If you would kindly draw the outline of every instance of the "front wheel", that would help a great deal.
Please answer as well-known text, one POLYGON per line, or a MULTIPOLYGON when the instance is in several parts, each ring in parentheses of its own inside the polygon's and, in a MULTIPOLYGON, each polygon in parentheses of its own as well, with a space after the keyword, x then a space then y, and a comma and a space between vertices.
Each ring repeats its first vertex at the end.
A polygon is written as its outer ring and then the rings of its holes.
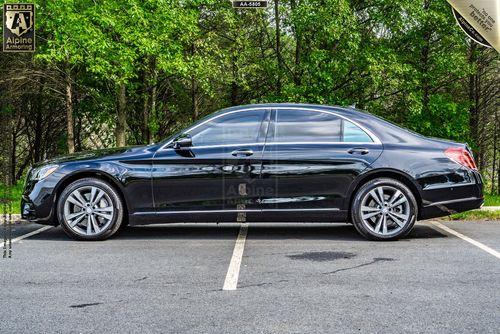
POLYGON ((414 195, 403 183, 392 179, 384 178, 378 178, 368 182, 362 186, 355 195, 351 209, 351 215, 353 223, 358 232, 365 237, 372 240, 396 240, 408 234, 413 226, 416 220, 418 208, 414 195))
POLYGON ((93 178, 85 178, 73 182, 64 189, 59 198, 57 208, 58 218, 66 234, 71 237, 78 240, 103 240, 109 238, 118 231, 123 220, 123 204, 119 195, 115 189, 107 183, 99 179, 93 178))

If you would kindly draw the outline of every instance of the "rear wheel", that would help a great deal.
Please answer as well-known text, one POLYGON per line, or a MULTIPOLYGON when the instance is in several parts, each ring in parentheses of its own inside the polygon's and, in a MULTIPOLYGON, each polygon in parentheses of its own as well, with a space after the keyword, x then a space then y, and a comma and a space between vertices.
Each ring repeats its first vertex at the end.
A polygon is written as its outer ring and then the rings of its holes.
POLYGON ((384 178, 377 178, 366 183, 356 192, 351 211, 351 216, 355 227, 360 234, 369 239, 374 240, 395 240, 404 236, 409 233, 416 220, 418 207, 414 195, 403 183, 392 179, 384 178))
POLYGON ((93 178, 83 178, 72 183, 64 189, 59 199, 57 207, 58 218, 65 232, 71 237, 78 240, 103 240, 108 238, 117 232, 123 221, 123 204, 119 195, 114 188, 107 183, 99 179, 93 178))

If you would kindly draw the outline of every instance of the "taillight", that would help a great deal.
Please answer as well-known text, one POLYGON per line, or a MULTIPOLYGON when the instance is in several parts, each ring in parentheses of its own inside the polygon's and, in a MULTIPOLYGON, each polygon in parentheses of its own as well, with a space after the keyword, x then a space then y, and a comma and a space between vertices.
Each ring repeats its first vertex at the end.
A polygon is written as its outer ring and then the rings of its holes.
POLYGON ((449 148, 444 151, 445 155, 452 160, 461 165, 474 170, 477 170, 477 167, 473 158, 469 152, 464 148, 460 148, 454 147, 453 148, 449 148))

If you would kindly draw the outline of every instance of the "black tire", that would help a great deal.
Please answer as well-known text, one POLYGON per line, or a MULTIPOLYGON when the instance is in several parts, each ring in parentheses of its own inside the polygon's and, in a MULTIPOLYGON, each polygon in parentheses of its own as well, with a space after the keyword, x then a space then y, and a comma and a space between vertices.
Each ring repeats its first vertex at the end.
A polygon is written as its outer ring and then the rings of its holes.
POLYGON ((75 181, 70 184, 64 189, 59 197, 57 204, 57 217, 65 233, 70 237, 77 240, 88 241, 95 241, 108 239, 118 231, 124 220, 124 206, 120 196, 114 187, 101 179, 93 178, 84 178, 75 181), (68 198, 74 191, 86 187, 94 187, 104 192, 107 197, 106 198, 110 200, 113 206, 112 212, 113 212, 112 218, 105 229, 93 235, 84 235, 73 230, 70 226, 64 214, 65 204, 68 198))
MULTIPOLYGON (((415 197, 410 189, 402 183, 396 180, 388 178, 377 178, 367 182, 360 187, 354 196, 351 208, 351 217, 353 225, 361 235, 370 240, 387 241, 392 240, 396 240, 405 236, 410 232, 416 221, 418 213, 418 206, 415 197), (385 187, 390 190, 394 189, 398 190, 406 197, 407 201, 404 205, 408 215, 408 219, 400 225, 396 224, 394 220, 387 220, 388 224, 392 224, 395 228, 394 234, 382 235, 382 233, 375 233, 376 227, 373 229, 369 228, 371 221, 378 219, 381 215, 375 217, 371 220, 367 219, 363 220, 361 208, 364 200, 368 200, 369 193, 373 190, 377 191, 381 187, 385 187)), ((377 225, 375 221, 372 225, 377 225)), ((385 216, 389 217, 388 212, 385 216)))

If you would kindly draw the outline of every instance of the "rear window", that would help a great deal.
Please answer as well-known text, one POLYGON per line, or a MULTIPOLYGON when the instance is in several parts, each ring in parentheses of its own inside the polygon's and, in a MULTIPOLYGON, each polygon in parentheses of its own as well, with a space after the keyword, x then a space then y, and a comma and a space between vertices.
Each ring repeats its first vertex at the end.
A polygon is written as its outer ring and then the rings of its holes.
POLYGON ((275 134, 275 142, 341 142, 341 124, 342 119, 334 115, 330 114, 305 110, 285 109, 280 109, 277 113, 277 120, 275 134))
POLYGON ((314 143, 323 142, 329 143, 342 142, 371 142, 373 141, 366 132, 352 122, 343 119, 333 114, 301 109, 279 109, 276 116, 274 142, 310 142, 314 143))

